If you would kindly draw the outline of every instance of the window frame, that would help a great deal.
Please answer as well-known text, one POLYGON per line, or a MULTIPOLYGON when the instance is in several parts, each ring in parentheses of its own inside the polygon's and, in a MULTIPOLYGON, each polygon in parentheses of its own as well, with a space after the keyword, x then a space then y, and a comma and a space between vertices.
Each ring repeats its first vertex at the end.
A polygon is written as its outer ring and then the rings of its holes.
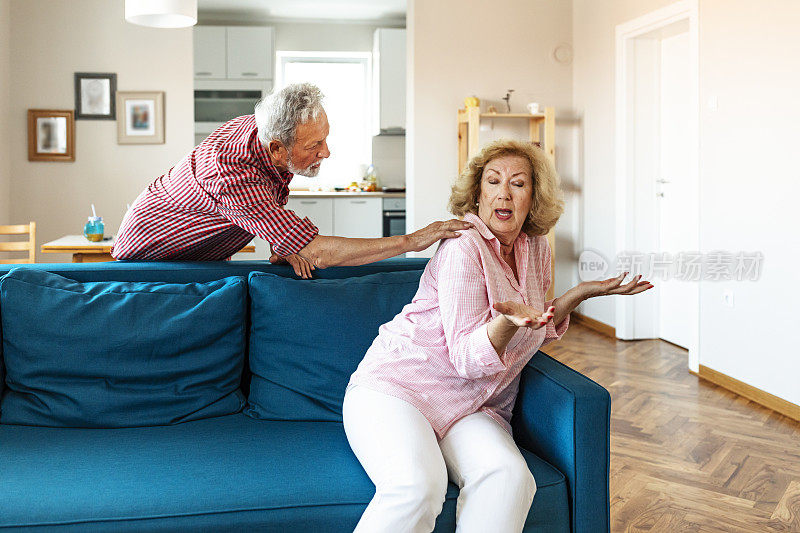
POLYGON ((363 110, 365 119, 363 143, 364 153, 367 164, 372 158, 372 128, 375 117, 375 110, 373 106, 373 52, 335 51, 300 51, 280 50, 276 52, 275 87, 282 88, 285 84, 285 66, 289 63, 349 63, 362 64, 364 68, 363 85, 364 95, 363 110))

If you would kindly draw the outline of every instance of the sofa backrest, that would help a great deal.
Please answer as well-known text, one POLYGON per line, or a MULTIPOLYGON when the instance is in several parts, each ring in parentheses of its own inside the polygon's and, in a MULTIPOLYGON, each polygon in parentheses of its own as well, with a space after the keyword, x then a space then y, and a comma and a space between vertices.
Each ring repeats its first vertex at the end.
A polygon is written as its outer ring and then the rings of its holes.
MULTIPOLYGON (((25 265, 25 268, 41 269, 79 282, 100 281, 157 281, 175 283, 204 282, 213 281, 232 276, 240 276, 247 278, 251 272, 265 272, 285 277, 296 278, 292 269, 286 265, 274 265, 266 261, 250 261, 185 262, 151 261, 147 262, 121 261, 94 263, 41 263, 25 265)), ((428 262, 428 258, 394 258, 360 266, 336 267, 314 270, 314 277, 321 279, 339 279, 381 272, 416 270, 423 270, 428 262)), ((0 264, 0 277, 20 265, 0 264)))
MULTIPOLYGON (((284 277, 298 279, 291 267, 284 265, 274 265, 266 261, 179 262, 155 261, 143 262, 129 261, 94 263, 41 263, 28 265, 24 267, 47 271, 78 282, 88 282, 101 281, 186 283, 215 281, 232 276, 242 276, 246 281, 251 272, 264 272, 284 277)), ((320 279, 340 279, 384 272, 423 270, 428 262, 428 258, 393 258, 365 265, 345 267, 333 267, 315 270, 314 277, 320 279)), ((246 353, 242 381, 242 392, 248 396, 251 377, 249 362, 246 353)), ((10 270, 18 265, 0 265, 0 276, 4 275, 10 270)), ((246 330, 250 331, 249 315, 246 330)), ((2 346, 2 333, 0 329, 0 346, 2 346)), ((0 314, 2 310, 0 301, 0 314)))

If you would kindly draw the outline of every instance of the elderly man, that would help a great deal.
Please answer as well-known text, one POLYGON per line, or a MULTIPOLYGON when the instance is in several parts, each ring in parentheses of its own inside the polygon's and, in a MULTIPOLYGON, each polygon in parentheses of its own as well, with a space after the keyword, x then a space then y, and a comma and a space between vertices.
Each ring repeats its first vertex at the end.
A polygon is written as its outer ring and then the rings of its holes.
POLYGON ((154 181, 139 196, 124 218, 111 253, 115 259, 154 260, 220 260, 229 258, 257 235, 272 246, 272 262, 289 262, 298 276, 310 278, 312 269, 338 265, 360 265, 412 251, 421 251, 440 239, 459 236, 458 231, 473 225, 455 219, 435 223, 408 235, 369 239, 322 236, 312 222, 284 208, 288 198, 290 181, 295 173, 311 177, 318 175, 322 160, 330 156, 326 141, 329 129, 320 90, 312 84, 295 84, 273 93, 255 105, 255 115, 242 116, 225 123, 165 174, 154 181))

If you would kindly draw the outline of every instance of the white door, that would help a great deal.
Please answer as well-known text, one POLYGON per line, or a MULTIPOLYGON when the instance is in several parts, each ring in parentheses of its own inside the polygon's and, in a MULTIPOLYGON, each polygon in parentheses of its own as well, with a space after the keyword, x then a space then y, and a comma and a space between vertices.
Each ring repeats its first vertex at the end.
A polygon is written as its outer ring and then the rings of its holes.
MULTIPOLYGON (((678 252, 696 251, 698 227, 698 187, 696 171, 693 171, 692 150, 687 133, 689 126, 687 119, 690 115, 682 111, 690 107, 689 34, 685 32, 661 39, 660 68, 660 97, 659 160, 655 186, 657 204, 659 252, 671 254, 672 265, 676 265, 675 256, 678 252)), ((691 343, 692 315, 688 302, 694 302, 697 280, 680 280, 671 275, 664 279, 654 279, 658 294, 658 337, 688 349, 691 343)))

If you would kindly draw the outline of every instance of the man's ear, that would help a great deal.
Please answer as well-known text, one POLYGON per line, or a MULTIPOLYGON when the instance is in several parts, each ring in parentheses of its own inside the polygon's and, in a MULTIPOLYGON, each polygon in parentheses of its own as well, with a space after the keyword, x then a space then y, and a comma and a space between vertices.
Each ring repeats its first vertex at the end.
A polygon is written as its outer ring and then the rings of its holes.
POLYGON ((284 167, 288 159, 288 154, 287 150, 284 145, 280 141, 276 140, 272 140, 267 144, 267 149, 270 155, 273 164, 278 164, 284 167))

